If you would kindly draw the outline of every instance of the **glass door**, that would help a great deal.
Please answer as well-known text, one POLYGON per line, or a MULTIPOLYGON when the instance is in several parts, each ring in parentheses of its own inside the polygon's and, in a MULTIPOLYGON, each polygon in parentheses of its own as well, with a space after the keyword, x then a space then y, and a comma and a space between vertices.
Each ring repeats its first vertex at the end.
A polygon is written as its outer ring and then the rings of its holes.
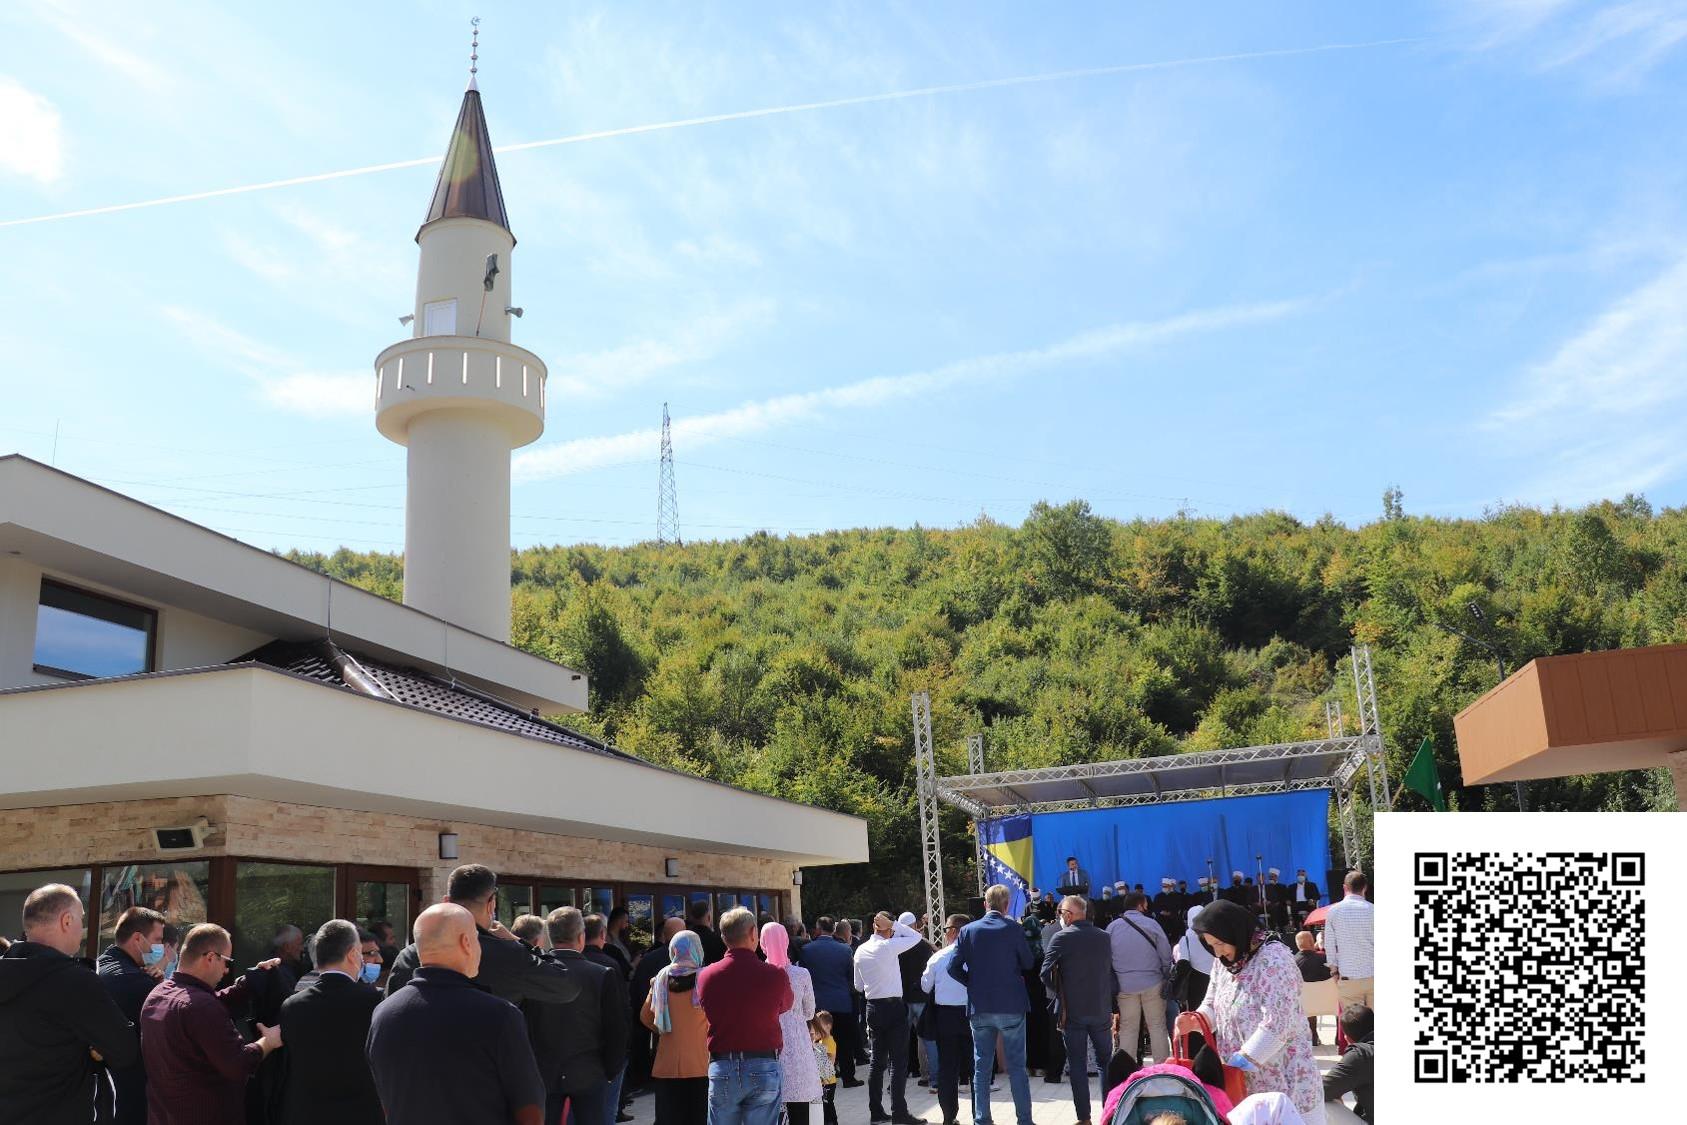
POLYGON ((359 928, 377 934, 385 970, 399 950, 409 943, 412 924, 420 906, 420 886, 415 869, 348 865, 341 885, 345 888, 338 916, 354 921, 359 928))
POLYGON ((626 894, 624 903, 628 911, 628 926, 626 938, 635 956, 653 945, 655 938, 655 896, 647 891, 626 894))

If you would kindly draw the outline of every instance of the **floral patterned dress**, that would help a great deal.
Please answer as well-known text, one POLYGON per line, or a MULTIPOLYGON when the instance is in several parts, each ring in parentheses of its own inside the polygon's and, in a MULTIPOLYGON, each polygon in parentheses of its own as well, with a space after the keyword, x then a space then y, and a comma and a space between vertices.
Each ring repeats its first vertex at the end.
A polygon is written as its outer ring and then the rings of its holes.
POLYGON ((809 1022, 815 1014, 816 1006, 810 974, 806 969, 793 965, 786 968, 793 996, 793 1006, 781 1014, 780 1021, 783 1043, 779 1058, 783 1082, 782 1100, 786 1103, 809 1103, 822 1101, 821 1083, 809 1022))
POLYGON ((1290 952, 1281 944, 1272 940, 1262 945, 1238 975, 1230 973, 1223 964, 1215 964, 1206 998, 1199 1010, 1212 1023, 1218 1052, 1225 1059, 1242 1050, 1259 1063, 1258 1071, 1246 1075, 1248 1094, 1273 1091, 1285 1094, 1309 1125, 1325 1125, 1322 1083, 1300 997, 1302 978, 1290 952))

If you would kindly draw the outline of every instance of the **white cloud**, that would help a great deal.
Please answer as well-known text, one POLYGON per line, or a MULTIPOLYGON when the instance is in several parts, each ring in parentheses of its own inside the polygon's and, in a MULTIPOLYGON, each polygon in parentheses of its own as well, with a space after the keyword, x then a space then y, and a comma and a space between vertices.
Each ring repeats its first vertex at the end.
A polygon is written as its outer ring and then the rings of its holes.
POLYGON ((177 306, 164 306, 161 312, 180 329, 184 337, 213 359, 231 360, 233 368, 253 381, 261 401, 283 411, 315 417, 343 416, 372 413, 374 391, 373 372, 320 372, 310 370, 291 354, 247 335, 198 310, 177 306))
MULTIPOLYGON (((1201 310, 1158 321, 1119 324, 1081 333, 1047 347, 973 357, 922 372, 876 377, 822 390, 778 396, 707 415, 677 418, 672 424, 674 446, 687 454, 722 440, 767 431, 841 410, 867 409, 956 387, 1009 380, 1063 364, 1108 358, 1127 350, 1183 336, 1280 319, 1306 307, 1307 301, 1293 300, 1201 310)), ((630 461, 654 459, 660 432, 652 428, 620 434, 574 440, 531 448, 515 455, 514 476, 523 481, 547 479, 630 461)))
POLYGON ((1645 76, 1687 39, 1687 0, 1629 0, 1614 4, 1591 4, 1581 0, 1462 0, 1453 7, 1456 21, 1480 35, 1479 50, 1505 49, 1520 52, 1539 71, 1578 68, 1603 85, 1628 85, 1645 76))
POLYGON ((271 405, 288 412, 317 417, 373 414, 375 390, 372 371, 345 372, 299 372, 264 380, 261 389, 262 398, 271 405))
POLYGON ((343 309, 375 294, 388 294, 400 302, 413 290, 413 278, 407 275, 406 260, 411 252, 404 244, 382 245, 295 202, 272 207, 272 213, 286 228, 282 239, 256 240, 244 230, 225 230, 220 237, 224 251, 238 264, 265 281, 318 299, 326 306, 343 309))
POLYGON ((639 340, 601 351, 568 357, 552 365, 548 385, 551 395, 568 394, 583 397, 601 397, 638 384, 676 368, 709 360, 737 340, 746 329, 767 323, 772 317, 774 302, 766 300, 744 301, 726 309, 702 315, 683 325, 667 338, 639 340))
POLYGON ((56 182, 63 172, 62 124, 58 110, 45 98, 6 76, 0 76, 0 132, 6 139, 0 146, 0 171, 29 178, 47 186, 56 182))
MULTIPOLYGON (((96 32, 94 26, 111 22, 110 13, 92 15, 62 3, 35 4, 35 11, 43 20, 102 65, 105 69, 116 72, 129 82, 142 87, 152 93, 168 92, 177 83, 171 71, 162 65, 96 32)), ((131 27, 126 30, 132 33, 138 29, 131 27)))
POLYGON ((1678 420, 1687 403, 1687 253, 1682 254, 1649 280, 1616 300, 1547 358, 1526 371, 1511 403, 1493 411, 1483 427, 1543 464, 1533 483, 1523 491, 1530 497, 1572 503, 1644 489, 1674 477, 1687 459, 1680 446, 1678 420))

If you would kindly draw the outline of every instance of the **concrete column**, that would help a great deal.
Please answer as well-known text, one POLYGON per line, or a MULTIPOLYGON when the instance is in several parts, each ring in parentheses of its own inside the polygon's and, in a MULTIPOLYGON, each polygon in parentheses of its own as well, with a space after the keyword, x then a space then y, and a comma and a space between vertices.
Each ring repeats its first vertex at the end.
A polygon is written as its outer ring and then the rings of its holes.
POLYGON ((508 640, 510 607, 510 435, 495 413, 470 409, 429 411, 414 418, 409 429, 404 603, 499 641, 508 640))

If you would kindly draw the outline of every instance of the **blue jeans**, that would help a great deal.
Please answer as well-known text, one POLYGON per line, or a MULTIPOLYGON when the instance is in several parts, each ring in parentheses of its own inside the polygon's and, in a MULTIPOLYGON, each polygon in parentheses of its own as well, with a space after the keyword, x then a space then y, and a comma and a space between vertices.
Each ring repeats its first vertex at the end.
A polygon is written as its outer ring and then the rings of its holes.
POLYGON ((783 1108, 781 1068, 779 1058, 726 1059, 712 1060, 709 1066, 708 1125, 777 1125, 783 1108))
POLYGON ((605 1115, 603 1125, 616 1125, 616 1119, 619 1114, 623 1084, 627 1067, 623 1066, 609 1081, 605 1115))
POLYGON ((1069 1079, 1077 1121, 1084 1122, 1091 1120, 1090 1109, 1090 1079, 1088 1073, 1088 1055, 1092 1045, 1099 1066, 1105 1068, 1111 1056, 1111 1018, 1078 1019, 1069 1017, 1063 1030, 1065 1050, 1069 1063, 1069 1079))
POLYGON ((1002 1042, 1018 1125, 1033 1125, 1030 1089, 1026 1069, 1026 1013, 972 1013, 970 1022, 974 1043, 973 1098, 975 1125, 992 1125, 989 1091, 998 1038, 1002 1042))

